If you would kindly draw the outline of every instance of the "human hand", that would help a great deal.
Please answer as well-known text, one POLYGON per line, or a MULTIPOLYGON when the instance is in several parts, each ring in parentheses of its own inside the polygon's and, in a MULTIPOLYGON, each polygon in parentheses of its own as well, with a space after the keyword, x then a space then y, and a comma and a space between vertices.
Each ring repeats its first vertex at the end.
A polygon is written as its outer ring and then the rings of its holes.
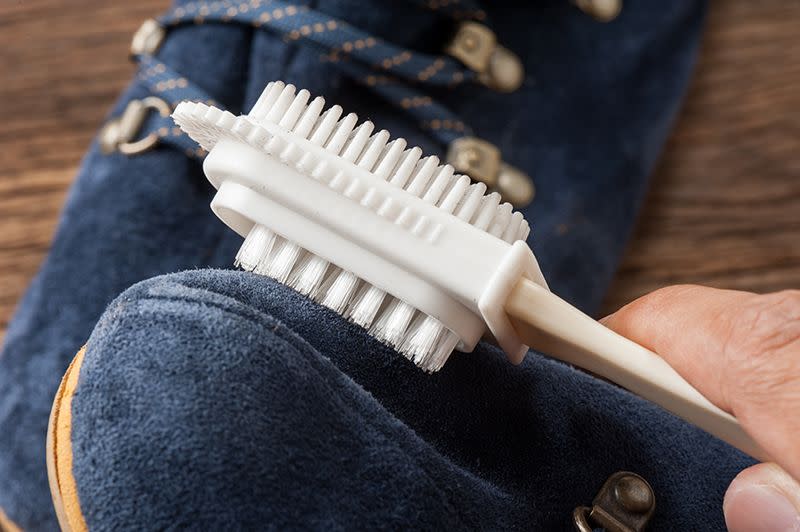
POLYGON ((800 291, 786 291, 764 295, 686 285, 661 289, 636 300, 601 321, 611 329, 659 354, 681 375, 716 405, 734 415, 746 431, 775 459, 775 463, 762 463, 746 469, 733 480, 726 493, 723 508, 727 525, 730 531, 800 531, 800 434, 800 291))

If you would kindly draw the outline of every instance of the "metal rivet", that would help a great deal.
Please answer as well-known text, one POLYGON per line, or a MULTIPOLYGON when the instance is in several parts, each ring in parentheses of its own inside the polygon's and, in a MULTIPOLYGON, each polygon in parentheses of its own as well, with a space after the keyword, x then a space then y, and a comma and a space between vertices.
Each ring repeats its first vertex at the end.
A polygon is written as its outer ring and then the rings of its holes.
POLYGON ((473 149, 467 149, 458 153, 457 158, 457 165, 464 167, 472 167, 480 163, 480 156, 477 150, 473 149))
POLYGON ((459 60, 470 69, 476 72, 485 72, 488 67, 489 61, 497 42, 495 34, 487 26, 470 21, 459 23, 455 34, 449 44, 445 46, 445 52, 459 60))
POLYGON ((462 39, 462 44, 464 48, 469 51, 473 51, 478 47, 478 42, 474 35, 470 34, 466 34, 462 39))
POLYGON ((502 161, 499 150, 492 144, 482 139, 466 136, 457 139, 450 144, 446 157, 447 162, 454 167, 456 171, 470 176, 473 180, 483 182, 490 188, 495 186, 502 161))

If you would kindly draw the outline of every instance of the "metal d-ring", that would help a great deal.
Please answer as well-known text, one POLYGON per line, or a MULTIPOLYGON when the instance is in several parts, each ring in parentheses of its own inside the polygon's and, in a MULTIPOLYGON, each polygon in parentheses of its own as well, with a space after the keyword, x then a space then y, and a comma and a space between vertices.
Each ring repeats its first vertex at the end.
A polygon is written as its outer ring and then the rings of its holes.
POLYGON ((172 110, 170 105, 164 100, 155 96, 151 96, 141 99, 131 100, 121 115, 109 121, 100 131, 99 140, 101 148, 104 153, 111 153, 116 150, 126 155, 136 155, 152 149, 158 142, 159 136, 156 132, 152 132, 139 139, 134 139, 139 133, 150 111, 156 111, 163 117, 168 117, 172 110))

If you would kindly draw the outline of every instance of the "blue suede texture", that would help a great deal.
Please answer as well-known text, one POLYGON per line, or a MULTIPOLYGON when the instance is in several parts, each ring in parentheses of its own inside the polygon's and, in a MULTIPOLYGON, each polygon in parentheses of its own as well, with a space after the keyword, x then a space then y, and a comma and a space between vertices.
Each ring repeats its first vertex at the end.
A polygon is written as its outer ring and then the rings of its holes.
POLYGON ((531 352, 520 366, 510 365, 498 348, 483 343, 471 354, 456 353, 441 372, 430 376, 353 324, 282 285, 251 273, 222 270, 197 270, 149 279, 127 290, 110 306, 90 337, 72 407, 74 473, 89 529, 194 528, 201 530, 258 529, 483 529, 570 530, 572 509, 590 502, 608 475, 620 470, 633 470, 648 479, 658 497, 651 530, 723 530, 721 507, 724 488, 748 460, 725 444, 619 388, 531 352))
MULTIPOLYGON (((270 281, 240 273, 194 272, 137 286, 112 305, 92 339, 74 408, 75 473, 88 523, 97 529, 235 525, 359 526, 564 527, 573 505, 587 503, 608 474, 625 466, 649 478, 659 497, 658 527, 722 528, 720 504, 725 485, 748 461, 731 449, 618 390, 535 355, 519 368, 508 366, 491 347, 454 358, 441 375, 426 376, 346 322, 270 281)), ((503 96, 478 85, 431 93, 467 120, 478 135, 497 144, 508 161, 533 175, 539 194, 524 213, 534 226, 530 242, 554 291, 591 313, 598 307, 630 231, 650 172, 684 92, 698 44, 705 3, 689 0, 664 3, 653 0, 628 1, 618 20, 599 25, 565 1, 548 0, 511 8, 511 2, 493 2, 486 11, 501 42, 521 55, 528 76, 520 91, 503 96)), ((156 275, 197 267, 228 268, 241 241, 207 209, 213 193, 198 163, 164 147, 137 157, 101 154, 93 144, 69 194, 51 250, 10 323, 0 359, 0 508, 26 530, 48 530, 56 527, 46 479, 44 437, 51 402, 61 376, 108 304, 132 284, 156 275)), ((227 25, 180 27, 171 33, 157 55, 235 112, 249 109, 268 80, 281 79, 313 91, 435 154, 443 151, 409 119, 319 59, 319 51, 255 29, 227 25)), ((435 51, 444 39, 447 23, 432 12, 401 2, 319 0, 313 6, 394 42, 435 51)), ((113 111, 148 93, 134 82, 113 111)))

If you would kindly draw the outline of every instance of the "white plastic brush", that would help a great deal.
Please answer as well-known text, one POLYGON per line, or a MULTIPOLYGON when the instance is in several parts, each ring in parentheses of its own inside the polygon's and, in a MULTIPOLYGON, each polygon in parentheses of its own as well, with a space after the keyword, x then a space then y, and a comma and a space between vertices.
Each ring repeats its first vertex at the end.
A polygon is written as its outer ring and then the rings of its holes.
POLYGON ((442 165, 436 157, 423 157, 420 148, 407 148, 404 139, 391 140, 387 131, 373 133, 374 125, 367 121, 357 126, 358 118, 335 106, 323 112, 325 101, 281 82, 270 83, 248 115, 238 116, 201 103, 183 102, 174 111, 175 122, 210 153, 203 164, 207 177, 218 190, 211 206, 216 215, 246 239, 235 258, 238 267, 277 279, 353 321, 427 371, 440 370, 453 350, 471 351, 487 328, 512 362, 520 363, 529 346, 609 379, 680 416, 759 459, 767 459, 765 452, 743 431, 735 418, 713 405, 657 355, 607 329, 550 292, 525 239, 530 231, 527 222, 495 193, 442 165))

